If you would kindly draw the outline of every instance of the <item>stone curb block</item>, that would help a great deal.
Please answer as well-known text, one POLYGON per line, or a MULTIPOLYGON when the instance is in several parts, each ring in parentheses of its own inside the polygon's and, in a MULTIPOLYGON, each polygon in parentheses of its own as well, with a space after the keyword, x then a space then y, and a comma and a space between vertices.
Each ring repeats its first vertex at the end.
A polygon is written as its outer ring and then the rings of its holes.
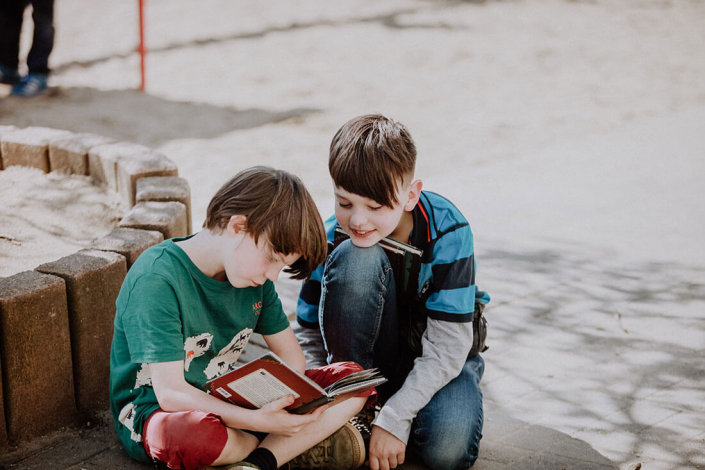
POLYGON ((165 239, 176 237, 182 237, 187 235, 186 220, 186 206, 178 202, 161 202, 150 201, 137 203, 123 219, 119 224, 120 227, 143 229, 144 230, 156 230, 162 233, 165 239))
POLYGON ((52 140, 69 136, 72 134, 68 131, 59 130, 40 127, 29 127, 22 129, 14 130, 3 134, 1 143, 2 151, 3 167, 6 168, 13 165, 20 165, 37 168, 45 172, 49 172, 49 145, 52 140))
POLYGON ((14 441, 39 436, 57 428, 74 422, 76 416, 66 291, 63 279, 33 271, 28 271, 0 279, 0 355, 2 356, 5 380, 3 384, 6 421, 9 440, 14 441))
POLYGON ((97 145, 89 150, 89 175, 96 181, 107 186, 114 192, 118 192, 117 173, 117 161, 122 157, 129 155, 149 153, 153 151, 150 148, 142 145, 126 142, 115 142, 110 144, 97 145))
POLYGON ((182 203, 186 206, 187 216, 187 231, 190 233, 192 229, 190 188, 188 182, 184 178, 165 176, 157 177, 145 177, 138 180, 136 186, 136 202, 156 201, 165 202, 174 201, 182 203))
POLYGON ((72 422, 78 417, 76 405, 84 412, 105 408, 109 367, 109 351, 115 307, 114 302, 127 270, 145 249, 168 238, 188 235, 190 228, 190 190, 186 181, 178 178, 176 165, 164 155, 144 146, 127 142, 117 142, 105 137, 39 127, 20 129, 13 126, 0 126, 0 171, 12 165, 30 166, 46 171, 57 171, 90 176, 97 182, 118 193, 131 209, 120 224, 109 234, 91 243, 89 248, 26 272, 0 279, 0 371, 6 379, 0 388, 0 447, 40 436, 72 422), (37 406, 36 396, 52 397, 37 406), (140 202, 136 206, 138 184, 142 189, 140 202), (37 390, 30 395, 27 390, 37 390))
POLYGON ((49 166, 51 171, 58 171, 71 174, 85 175, 89 175, 89 168, 88 155, 91 148, 96 146, 114 142, 114 140, 109 138, 98 135, 86 133, 79 133, 52 141, 49 145, 49 166))
POLYGON ((118 173, 118 177, 117 184, 118 192, 124 201, 131 206, 135 205, 136 199, 136 185, 139 179, 146 177, 167 176, 176 177, 178 174, 177 166, 164 155, 157 152, 151 151, 148 153, 131 155, 122 157, 117 161, 118 173))
POLYGON ((3 135, 17 129, 15 126, 7 125, 0 125, 0 170, 4 169, 2 154, 2 145, 3 135))
MULTIPOLYGON (((0 411, 0 449, 7 444, 8 440, 6 425, 6 420, 4 406, 3 390, 2 377, 2 357, 1 346, 0 348, 0 411)), ((0 335, 1 338, 1 332, 0 335)))
POLYGON ((35 271, 60 277, 65 280, 69 320, 75 394, 78 411, 87 415, 93 412, 105 409, 108 403, 108 393, 110 349, 116 307, 115 302, 126 273, 126 265, 125 256, 115 253, 93 250, 83 250, 55 261, 38 266, 35 271))
POLYGON ((163 234, 158 231, 142 230, 138 229, 118 227, 114 229, 108 234, 101 238, 93 241, 89 246, 90 249, 113 252, 119 253, 126 258, 126 264, 128 270, 143 251, 152 246, 159 243, 164 240, 163 234))

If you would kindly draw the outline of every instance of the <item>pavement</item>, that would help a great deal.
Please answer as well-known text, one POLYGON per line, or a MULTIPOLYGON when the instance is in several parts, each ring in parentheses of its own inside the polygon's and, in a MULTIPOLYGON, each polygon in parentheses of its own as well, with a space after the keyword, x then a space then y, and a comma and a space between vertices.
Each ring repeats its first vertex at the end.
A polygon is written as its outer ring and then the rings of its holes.
MULTIPOLYGON (((474 229, 479 285, 493 296, 486 313, 489 324, 484 390, 485 428, 476 469, 600 469, 641 470, 705 469, 705 228, 705 93, 696 80, 683 87, 655 86, 653 96, 672 92, 678 96, 662 107, 645 95, 630 96, 630 84, 668 77, 703 77, 705 61, 695 53, 684 66, 664 49, 655 48, 663 62, 644 70, 618 72, 619 64, 635 54, 590 53, 592 35, 577 30, 570 47, 604 59, 599 65, 623 81, 618 88, 581 100, 568 119, 549 92, 521 95, 539 110, 555 106, 555 113, 535 128, 532 115, 509 112, 512 84, 526 82, 521 73, 505 74, 506 82, 496 84, 506 95, 476 101, 481 116, 470 115, 475 133, 452 128, 453 136, 470 139, 469 148, 494 147, 496 153, 450 172, 436 170, 434 162, 422 164, 425 185, 458 201, 474 229), (601 120, 579 114, 596 102, 607 110, 601 120), (495 147, 480 139, 485 130, 498 137, 495 147), (624 119, 609 115, 612 99, 624 119), (513 116, 508 124, 491 120, 499 116, 513 116)), ((86 130, 154 146, 173 158, 190 181, 194 197, 195 219, 221 180, 205 181, 194 176, 200 167, 212 166, 222 173, 232 174, 217 157, 242 148, 240 166, 256 162, 293 168, 302 175, 316 197, 331 202, 325 172, 305 159, 305 154, 324 153, 331 134, 361 99, 390 106, 403 116, 408 112, 418 129, 427 117, 410 109, 423 109, 442 122, 434 106, 443 87, 418 87, 425 99, 410 99, 406 108, 396 90, 386 103, 385 92, 368 85, 369 97, 345 95, 327 110, 318 91, 283 88, 277 96, 295 96, 291 114, 280 114, 276 105, 263 114, 254 108, 207 105, 221 99, 211 87, 198 105, 183 103, 205 89, 180 85, 179 94, 165 87, 175 77, 174 69, 161 70, 159 62, 183 54, 195 62, 208 53, 237 55, 253 47, 258 55, 311 39, 322 50, 331 28, 351 37, 399 35, 418 49, 446 37, 463 39, 452 17, 441 28, 424 27, 429 17, 472 9, 473 26, 468 34, 490 34, 489 25, 503 20, 510 8, 522 19, 535 8, 599 23, 610 31, 627 27, 621 16, 611 23, 616 4, 589 2, 412 2, 411 23, 398 24, 409 9, 400 1, 387 4, 357 0, 353 4, 373 7, 385 22, 380 31, 361 8, 335 12, 336 20, 317 27, 302 22, 262 28, 262 34, 224 31, 221 39, 174 43, 153 53, 153 94, 96 89, 92 72, 121 70, 123 60, 134 66, 134 57, 101 50, 106 58, 95 60, 58 50, 57 95, 32 104, 0 103, 0 124, 64 126, 74 131, 86 130), (105 118, 90 103, 104 109, 121 105, 126 112, 105 118), (169 116, 170 131, 151 126, 162 116, 169 116), (92 110, 89 117, 65 120, 82 107, 92 110), (145 118, 122 119, 133 108, 142 109, 145 118), (214 115, 216 130, 197 127, 214 115), (298 135, 277 147, 280 137, 298 135)), ((120 448, 106 415, 82 426, 61 431, 0 455, 0 469, 148 469, 129 460, 120 448)), ((660 21, 639 19, 641 35, 615 35, 618 52, 634 37, 653 46, 657 40, 645 33, 660 28, 660 21)), ((697 2, 632 2, 657 15, 696 7, 697 2)), ((433 130, 416 134, 420 149, 427 150, 444 139, 442 124, 428 123, 433 130)), ((287 313, 292 311, 298 286, 282 279, 277 284, 287 313)), ((253 103, 280 82, 251 79, 253 103)), ((287 3, 277 3, 277 22, 287 22, 287 3)), ((551 91, 564 100, 577 88, 560 89, 561 80, 551 91)), ((701 32, 680 37, 674 44, 685 47, 701 32)), ((499 62, 488 60, 472 74, 503 64, 499 62)), ((451 87, 445 98, 451 102, 462 89, 451 87)), ((598 77, 593 87, 611 86, 606 77, 598 77)), ((403 465, 406 470, 423 468, 416 461, 403 465)), ((66 0, 65 7, 82 5, 81 0, 66 0)), ((283 60, 281 66, 290 72, 293 64, 283 60)), ((447 150, 460 152, 463 141, 447 150)), ((307 57, 315 63, 315 47, 307 57)), ((519 52, 506 63, 521 59, 519 52)), ((417 53, 407 51, 413 63, 417 53)))

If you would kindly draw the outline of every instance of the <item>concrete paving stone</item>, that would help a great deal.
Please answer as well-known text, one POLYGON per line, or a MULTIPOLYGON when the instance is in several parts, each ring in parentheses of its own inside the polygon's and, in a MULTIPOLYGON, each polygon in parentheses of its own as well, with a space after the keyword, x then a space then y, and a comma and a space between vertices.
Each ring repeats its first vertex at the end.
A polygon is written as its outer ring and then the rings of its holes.
POLYGON ((696 468, 700 467, 705 468, 705 439, 701 437, 695 437, 703 428, 703 415, 699 414, 696 416, 691 413, 680 413, 638 433, 640 443, 639 450, 641 456, 673 462, 680 465, 692 465, 696 468))
MULTIPOLYGON (((646 459, 663 462, 664 461, 679 462, 683 463, 683 457, 676 459, 671 456, 685 456, 687 453, 686 449, 690 443, 695 441, 694 437, 665 432, 658 433, 649 431, 645 433, 645 427, 637 425, 631 427, 622 425, 617 427, 594 429, 585 429, 574 434, 573 437, 588 442, 601 453, 614 461, 623 463, 646 459)), ((699 450, 702 456, 702 446, 699 450)))
POLYGON ((503 410, 495 404, 490 401, 485 400, 484 407, 484 413, 483 438, 482 443, 487 442, 507 442, 505 437, 532 425, 524 421, 518 420, 511 417, 503 410))
POLYGON ((63 278, 66 284, 71 341, 71 347, 76 403, 80 413, 90 414, 108 407, 108 384, 110 372, 110 349, 115 311, 115 302, 127 271, 125 257, 117 253, 95 250, 82 250, 76 253, 36 267, 37 271, 63 278))
POLYGON ((49 155, 50 171, 59 171, 70 174, 89 175, 89 163, 88 154, 91 148, 100 145, 114 142, 113 139, 99 135, 87 133, 78 133, 65 137, 52 140, 49 145, 49 155))
POLYGON ((163 241, 165 236, 160 232, 155 230, 143 230, 130 228, 118 227, 103 237, 93 241, 88 247, 91 249, 116 252, 126 257, 127 269, 129 269, 139 256, 143 252, 148 248, 163 241))
POLYGON ((136 201, 136 185, 138 180, 145 177, 164 176, 178 176, 178 170, 177 166, 163 154, 155 151, 146 152, 124 153, 117 160, 117 191, 125 203, 130 207, 134 205, 136 201))
POLYGON ((507 441, 490 439, 485 437, 481 440, 479 457, 472 470, 491 468, 505 469, 510 465, 524 459, 533 453, 531 451, 515 447, 506 443, 507 441))
POLYGON ((158 202, 151 201, 137 203, 125 216, 119 223, 119 227, 134 228, 146 230, 155 230, 161 232, 165 239, 176 237, 182 237, 187 235, 186 209, 184 205, 178 202, 158 202))
POLYGON ((657 390, 652 394, 645 397, 645 401, 654 404, 654 406, 668 406, 672 408, 691 413, 701 414, 703 417, 703 425, 702 429, 705 429, 705 391, 702 387, 702 382, 696 383, 693 381, 684 380, 674 384, 671 388, 657 390))
POLYGON ((481 384, 484 396, 498 404, 506 406, 532 393, 541 388, 540 380, 528 380, 509 374, 499 379, 492 381, 485 381, 484 376, 481 384))
POLYGON ((89 423, 84 423, 79 427, 66 428, 8 450, 0 456, 0 468, 28 470, 55 470, 73 468, 122 468, 137 469, 154 467, 132 461, 122 449, 116 435, 108 412, 104 411, 97 419, 89 423), (100 463, 103 467, 95 466, 94 463, 100 463))
POLYGON ((60 130, 41 127, 28 127, 23 129, 18 129, 4 133, 0 145, 2 149, 3 168, 13 165, 19 165, 37 168, 45 172, 49 172, 49 145, 52 140, 72 135, 69 131, 60 130))
POLYGON ((186 206, 187 216, 187 228, 189 233, 192 232, 191 207, 191 194, 189 185, 187 180, 183 178, 170 176, 156 176, 154 177, 143 177, 137 180, 135 198, 136 202, 153 201, 163 201, 161 202, 173 201, 180 202, 186 206))
POLYGON ((71 358, 71 351, 65 283, 63 279, 33 271, 27 271, 0 279, 0 354, 3 372, 3 396, 8 436, 12 442, 35 437, 73 422, 76 415, 71 358))
POLYGON ((614 470, 618 467, 605 459, 607 463, 602 463, 591 461, 583 461, 573 458, 564 456, 556 455, 547 452, 532 455, 505 468, 509 470, 517 469, 528 470, 543 470, 547 469, 574 470, 605 470, 610 469, 614 470))

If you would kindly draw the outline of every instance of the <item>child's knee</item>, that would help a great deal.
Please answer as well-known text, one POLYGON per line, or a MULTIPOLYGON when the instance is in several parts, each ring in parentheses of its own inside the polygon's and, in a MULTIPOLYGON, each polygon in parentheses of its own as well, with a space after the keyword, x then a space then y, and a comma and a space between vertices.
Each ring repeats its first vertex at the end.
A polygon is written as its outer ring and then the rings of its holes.
POLYGON ((181 468, 192 469, 206 467, 215 461, 219 457, 226 445, 228 438, 227 428, 217 415, 198 411, 175 412, 171 413, 159 410, 152 414, 145 424, 144 431, 144 443, 145 449, 150 456, 164 462, 171 468, 181 468))
POLYGON ((366 294, 370 289, 376 289, 380 283, 384 281, 384 273, 389 270, 389 262, 382 248, 377 245, 367 248, 357 247, 347 239, 337 247, 330 256, 325 266, 324 277, 324 283, 330 288, 332 284, 339 288, 350 290, 356 290, 366 294))

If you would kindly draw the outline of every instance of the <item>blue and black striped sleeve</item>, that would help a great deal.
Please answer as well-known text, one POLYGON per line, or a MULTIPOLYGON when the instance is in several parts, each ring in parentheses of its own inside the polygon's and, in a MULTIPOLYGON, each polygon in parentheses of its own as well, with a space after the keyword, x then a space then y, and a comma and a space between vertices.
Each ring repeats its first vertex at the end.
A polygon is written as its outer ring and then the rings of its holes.
POLYGON ((423 266, 424 271, 423 276, 430 280, 430 294, 425 303, 428 316, 434 319, 455 322, 472 322, 476 298, 475 273, 475 265, 472 234, 468 223, 461 223, 445 230, 435 241, 432 247, 433 251, 432 258, 429 263, 423 266))

